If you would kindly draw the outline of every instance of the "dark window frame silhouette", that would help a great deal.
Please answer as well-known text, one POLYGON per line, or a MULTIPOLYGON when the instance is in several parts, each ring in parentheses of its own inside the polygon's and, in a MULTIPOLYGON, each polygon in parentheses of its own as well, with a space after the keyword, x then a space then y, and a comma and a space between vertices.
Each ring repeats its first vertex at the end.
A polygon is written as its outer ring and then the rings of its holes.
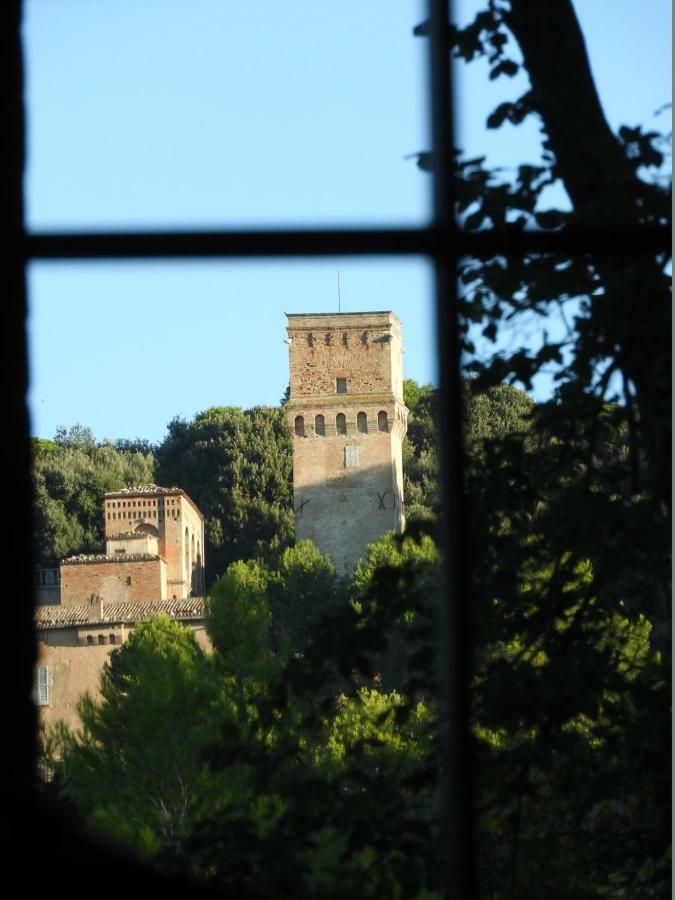
MULTIPOLYGON (((467 234, 455 223, 451 166, 454 147, 448 43, 449 0, 428 0, 429 85, 433 170, 433 214, 430 224, 417 227, 195 231, 79 233, 27 233, 24 218, 23 177, 26 157, 21 32, 22 0, 5 0, 0 6, 0 98, 5 127, 0 135, 3 218, 6 233, 5 302, 0 305, 4 354, 0 354, 6 400, 4 453, 5 472, 11 472, 17 500, 7 543, 23 597, 32 594, 32 526, 29 429, 25 397, 28 378, 26 335, 26 264, 39 260, 79 260, 297 258, 348 256, 426 257, 433 266, 439 384, 443 414, 440 423, 440 486, 445 526, 438 535, 445 564, 441 594, 439 639, 443 664, 441 707, 445 721, 442 765, 446 774, 441 802, 444 857, 441 861, 446 896, 475 896, 472 855, 467 687, 470 638, 465 607, 459 600, 470 588, 461 543, 462 499, 459 330, 454 273, 457 259, 465 255, 522 254, 526 252, 638 252, 670 245, 666 234, 639 229, 569 228, 563 232, 504 234, 489 231, 467 234)), ((35 640, 30 604, 16 610, 18 639, 8 652, 18 653, 19 682, 8 698, 7 719, 22 724, 7 749, 16 754, 12 789, 17 797, 33 797, 32 807, 22 803, 21 816, 27 828, 17 825, 15 838, 32 851, 36 829, 43 830, 48 812, 33 788, 34 717, 30 702, 35 640)), ((56 887, 61 876, 65 888, 69 863, 93 878, 102 865, 116 873, 116 890, 132 875, 136 889, 165 886, 160 876, 136 864, 121 862, 99 846, 81 848, 87 839, 53 818, 51 832, 61 840, 42 858, 44 886, 56 887)))

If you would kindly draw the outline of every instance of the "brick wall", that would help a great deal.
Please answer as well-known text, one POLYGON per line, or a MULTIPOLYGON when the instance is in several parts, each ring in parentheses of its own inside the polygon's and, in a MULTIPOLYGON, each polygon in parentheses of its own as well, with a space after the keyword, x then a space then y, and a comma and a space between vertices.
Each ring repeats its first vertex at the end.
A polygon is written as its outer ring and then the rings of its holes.
POLYGON ((291 398, 313 395, 336 394, 336 379, 347 378, 347 394, 361 394, 392 393, 402 401, 401 341, 400 322, 392 313, 388 313, 288 316, 291 398))
POLYGON ((181 497, 167 497, 163 498, 165 506, 164 519, 164 526, 162 534, 163 541, 160 545, 160 552, 167 564, 167 583, 168 599, 180 599, 188 596, 189 589, 186 577, 184 573, 185 564, 184 559, 184 531, 185 525, 182 510, 181 497))
POLYGON ((122 496, 113 494, 105 497, 104 508, 104 521, 106 538, 122 532, 132 531, 141 524, 147 525, 157 533, 160 528, 160 514, 162 498, 155 495, 122 496))
POLYGON ((94 594, 109 602, 138 601, 149 601, 167 599, 166 565, 162 559, 132 561, 124 558, 124 560, 102 560, 93 562, 65 563, 61 564, 61 604, 66 605, 85 602, 94 594))
POLYGON ((118 535, 109 536, 106 540, 106 555, 111 556, 118 554, 130 555, 139 554, 158 555, 158 537, 150 534, 140 532, 130 536, 122 537, 118 535))

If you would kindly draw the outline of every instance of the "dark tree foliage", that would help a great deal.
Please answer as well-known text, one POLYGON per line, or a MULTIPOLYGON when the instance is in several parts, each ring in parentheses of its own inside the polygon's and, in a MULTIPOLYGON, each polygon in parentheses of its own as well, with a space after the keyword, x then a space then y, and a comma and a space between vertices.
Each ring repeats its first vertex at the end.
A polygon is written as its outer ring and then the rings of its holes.
POLYGON ((97 443, 90 429, 77 424, 70 429, 60 428, 53 442, 36 438, 32 440, 35 531, 34 550, 35 563, 44 566, 56 566, 62 558, 80 552, 90 553, 101 552, 103 544, 103 500, 106 492, 154 480, 154 458, 149 450, 121 447, 106 441, 97 443))
POLYGON ((403 463, 405 511, 407 521, 428 521, 436 518, 438 510, 438 433, 437 412, 438 402, 437 391, 430 385, 420 386, 410 378, 404 381, 404 400, 409 411, 407 434, 403 444, 403 463))
POLYGON ((194 876, 236 897, 332 897, 438 896, 438 814, 435 787, 434 651, 436 550, 428 537, 386 536, 374 545, 350 588, 353 602, 348 602, 328 560, 308 544, 286 551, 277 570, 254 560, 234 562, 215 586, 205 617, 215 652, 204 655, 189 630, 163 616, 139 624, 125 645, 113 651, 101 676, 101 698, 82 697, 78 707, 83 727, 71 733, 63 727, 44 732, 44 768, 54 776, 45 789, 66 799, 88 830, 140 855, 160 870, 194 876), (395 627, 405 631, 407 680, 400 693, 382 686, 380 667, 395 627), (324 615, 319 619, 298 594, 314 596, 324 615), (329 597, 315 596, 322 584, 329 597))
POLYGON ((177 418, 169 423, 167 437, 157 450, 157 480, 164 485, 176 485, 187 491, 206 517, 206 572, 207 588, 234 561, 258 556, 269 562, 275 561, 284 548, 292 544, 293 534, 291 440, 284 414, 280 408, 258 407, 244 411, 235 407, 218 407, 201 412, 190 422, 177 418))
MULTIPOLYGON (((209 811, 195 829, 187 847, 195 868, 229 894, 244 897, 345 897, 422 896, 437 897, 439 852, 433 702, 435 682, 435 550, 421 534, 404 538, 390 536, 374 545, 368 561, 357 572, 350 603, 342 602, 314 625, 311 641, 302 643, 302 652, 290 652, 267 681, 249 682, 248 702, 256 717, 256 729, 226 726, 206 755, 215 774, 241 768, 250 774, 255 801, 209 811), (401 693, 382 691, 379 667, 396 626, 405 628, 408 637, 405 686, 401 693)), ((314 583, 320 567, 315 562, 305 569, 314 583)), ((260 590, 258 578, 249 583, 254 595, 260 590)), ((289 584, 285 600, 292 601, 294 587, 289 584)))
MULTIPOLYGON (((497 255, 460 260, 459 273, 465 359, 478 391, 510 381, 530 388, 537 373, 553 374, 552 399, 532 409, 528 433, 486 441, 478 454, 469 446, 465 467, 468 521, 464 523, 473 593, 466 600, 474 614, 473 730, 477 762, 478 872, 483 897, 659 897, 669 895, 670 813, 670 495, 671 311, 667 253, 656 250, 620 256, 604 253, 497 255), (492 341, 494 353, 480 351, 492 341)), ((521 166, 513 179, 457 154, 455 186, 458 216, 465 230, 494 229, 506 235, 528 229, 663 227, 669 223, 671 186, 663 167, 667 137, 626 125, 615 136, 606 123, 594 85, 582 35, 570 0, 491 0, 467 27, 449 29, 453 55, 463 60, 488 59, 491 79, 526 71, 531 85, 523 96, 501 104, 486 121, 491 129, 537 117, 542 132, 541 163, 521 166), (546 187, 562 186, 572 210, 547 208, 546 187)), ((429 154, 420 155, 423 169, 433 164, 429 154)))
POLYGON ((651 499, 632 495, 624 409, 608 405, 600 414, 592 436, 576 418, 568 418, 557 435, 539 425, 533 434, 485 443, 482 454, 473 456, 467 470, 475 618, 475 650, 472 695, 479 819, 478 867, 484 897, 497 897, 524 892, 529 896, 629 896, 637 884, 640 896, 662 896, 669 874, 669 665, 668 550, 663 539, 664 524, 651 499))
MULTIPOLYGON (((440 406, 438 390, 429 385, 420 386, 412 379, 404 380, 404 399, 409 411, 407 434, 403 444, 404 489, 406 520, 409 524, 420 522, 433 522, 437 519, 439 506, 438 481, 438 435, 440 406)), ((498 439, 514 432, 522 432, 530 428, 531 398, 520 389, 507 385, 500 385, 481 392, 474 391, 472 381, 468 378, 464 383, 464 437, 467 447, 479 453, 484 440, 498 439)))

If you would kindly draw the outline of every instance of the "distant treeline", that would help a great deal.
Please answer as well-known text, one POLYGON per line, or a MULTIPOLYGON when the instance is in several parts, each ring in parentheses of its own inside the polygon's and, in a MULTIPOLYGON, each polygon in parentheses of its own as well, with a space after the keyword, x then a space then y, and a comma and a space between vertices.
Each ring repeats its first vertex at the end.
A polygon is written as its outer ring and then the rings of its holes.
MULTIPOLYGON (((75 553, 95 553, 103 550, 103 494, 145 482, 184 488, 206 516, 206 556, 207 586, 224 573, 231 562, 258 557, 271 566, 295 539, 292 503, 292 444, 282 407, 261 406, 246 410, 230 406, 210 408, 195 415, 191 421, 176 417, 169 423, 167 436, 159 445, 140 439, 97 442, 90 429, 79 424, 69 429, 59 428, 53 440, 34 438, 35 564, 55 567, 61 559, 75 553)), ((406 514, 408 521, 434 520, 437 512, 439 399, 436 389, 407 379, 404 383, 404 399, 410 411, 408 433, 403 449, 406 514)), ((523 429, 533 401, 520 390, 505 386, 474 397, 467 388, 467 442, 523 429)))

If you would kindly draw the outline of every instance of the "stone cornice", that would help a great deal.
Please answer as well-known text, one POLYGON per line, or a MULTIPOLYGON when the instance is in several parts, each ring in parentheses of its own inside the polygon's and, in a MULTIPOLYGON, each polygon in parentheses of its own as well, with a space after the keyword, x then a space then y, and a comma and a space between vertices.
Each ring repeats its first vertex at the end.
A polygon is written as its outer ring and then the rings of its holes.
POLYGON ((84 603, 65 607, 58 605, 36 607, 35 613, 35 625, 38 630, 93 627, 107 625, 132 623, 149 618, 160 613, 166 613, 170 618, 185 621, 201 621, 204 617, 204 598, 188 598, 183 600, 159 601, 139 601, 103 602, 100 617, 91 618, 88 604, 84 603))
POLYGON ((286 314, 289 325, 289 330, 309 330, 313 327, 340 329, 343 325, 346 329, 360 327, 364 324, 371 324, 376 327, 384 325, 394 325, 400 328, 401 320, 392 310, 379 311, 326 313, 286 314))
POLYGON ((341 408, 394 405, 407 410, 402 400, 391 393, 384 392, 369 394, 324 394, 302 395, 290 398, 285 405, 285 409, 288 413, 316 408, 317 413, 325 409, 335 409, 339 411, 341 408))

